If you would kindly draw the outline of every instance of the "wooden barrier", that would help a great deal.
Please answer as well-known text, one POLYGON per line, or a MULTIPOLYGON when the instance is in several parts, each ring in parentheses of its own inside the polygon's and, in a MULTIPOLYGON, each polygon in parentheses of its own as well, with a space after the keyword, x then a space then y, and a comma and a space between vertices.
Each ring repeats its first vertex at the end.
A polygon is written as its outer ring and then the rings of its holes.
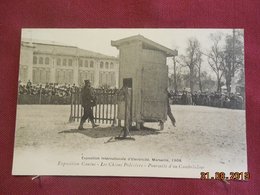
MULTIPOLYGON (((95 123, 108 124, 110 124, 115 125, 117 117, 118 102, 123 98, 119 97, 123 95, 120 92, 120 90, 114 89, 94 89, 94 93, 96 100, 96 105, 92 107, 94 119, 95 123)), ((72 92, 71 97, 71 103, 70 116, 69 121, 72 122, 76 121, 80 121, 84 111, 83 109, 84 109, 81 105, 81 93, 82 92, 78 91, 76 92, 72 92)))

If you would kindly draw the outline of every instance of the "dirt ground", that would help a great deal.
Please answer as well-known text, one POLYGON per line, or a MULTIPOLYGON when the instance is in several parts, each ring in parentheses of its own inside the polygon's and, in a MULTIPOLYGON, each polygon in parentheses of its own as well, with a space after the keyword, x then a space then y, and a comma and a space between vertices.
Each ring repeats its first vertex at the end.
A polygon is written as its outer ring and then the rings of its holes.
POLYGON ((173 156, 187 161, 198 162, 208 162, 217 165, 229 167, 242 164, 246 168, 246 142, 245 119, 245 111, 198 106, 182 105, 173 105, 172 110, 177 122, 176 127, 172 126, 169 118, 165 124, 164 130, 160 131, 157 123, 145 123, 146 129, 139 131, 131 131, 131 136, 136 140, 115 140, 111 138, 120 135, 121 129, 117 127, 112 128, 109 124, 104 124, 95 129, 91 129, 91 125, 87 123, 83 126, 87 129, 82 131, 77 130, 78 122, 68 123, 69 117, 70 107, 66 105, 18 105, 17 112, 16 132, 15 141, 15 153, 18 155, 20 151, 28 151, 32 150, 36 152, 43 150, 50 152, 62 150, 68 153, 78 151, 96 150, 111 151, 122 153, 127 152, 137 155, 147 154, 173 156))

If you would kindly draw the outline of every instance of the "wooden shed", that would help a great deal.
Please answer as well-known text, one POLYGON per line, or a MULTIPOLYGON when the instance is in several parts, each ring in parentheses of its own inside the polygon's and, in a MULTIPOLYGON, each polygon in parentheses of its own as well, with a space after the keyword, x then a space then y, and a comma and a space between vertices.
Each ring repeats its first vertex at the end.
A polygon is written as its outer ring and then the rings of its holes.
MULTIPOLYGON (((177 50, 172 50, 148 39, 141 35, 137 35, 115 41, 111 41, 111 45, 119 49, 119 88, 125 86, 132 89, 131 112, 131 116, 132 122, 136 122, 137 126, 144 122, 152 122, 165 121, 167 118, 167 103, 168 99, 167 95, 168 81, 168 67, 166 64, 167 57, 175 56, 178 54, 177 50)), ((119 114, 119 119, 124 120, 124 116, 119 114)))

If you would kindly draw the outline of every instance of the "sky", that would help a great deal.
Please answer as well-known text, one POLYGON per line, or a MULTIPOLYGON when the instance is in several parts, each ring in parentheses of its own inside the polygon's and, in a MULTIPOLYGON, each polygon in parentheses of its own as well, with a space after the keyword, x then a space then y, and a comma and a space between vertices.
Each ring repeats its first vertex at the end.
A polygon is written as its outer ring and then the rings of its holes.
MULTIPOLYGON (((111 40, 116 40, 139 34, 151 40, 171 49, 177 49, 179 54, 179 55, 184 54, 187 44, 187 40, 192 37, 197 38, 200 42, 202 51, 207 52, 210 48, 210 42, 209 37, 211 33, 220 32, 224 34, 231 34, 233 29, 168 29, 145 29, 141 28, 133 29, 107 29, 103 28, 99 29, 49 29, 51 28, 39 29, 28 28, 22 30, 22 39, 26 38, 27 39, 46 41, 64 44, 67 45, 76 46, 80 48, 97 52, 107 55, 114 56, 118 56, 119 52, 116 48, 111 46, 111 40)), ((172 68, 172 60, 168 59, 167 63, 169 67, 169 72, 172 68)), ((210 71, 209 67, 204 63, 204 70, 210 71)))

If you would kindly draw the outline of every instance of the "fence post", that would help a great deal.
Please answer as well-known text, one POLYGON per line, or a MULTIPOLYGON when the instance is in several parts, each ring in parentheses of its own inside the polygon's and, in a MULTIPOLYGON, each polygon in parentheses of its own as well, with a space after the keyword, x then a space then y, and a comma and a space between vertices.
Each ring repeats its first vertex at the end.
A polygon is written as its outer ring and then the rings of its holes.
POLYGON ((79 103, 80 99, 80 93, 78 90, 77 97, 77 109, 76 107, 77 111, 77 123, 81 117, 80 114, 80 107, 81 109, 80 105, 80 101, 79 103))
POLYGON ((42 88, 40 88, 39 100, 39 104, 41 104, 41 100, 42 92, 42 88))
MULTIPOLYGON (((93 108, 92 106, 95 122, 110 124, 112 123, 112 126, 115 126, 117 122, 117 117, 118 111, 117 113, 118 101, 118 91, 114 90, 115 91, 111 90, 98 89, 96 92, 97 99, 96 100, 96 104, 93 108)), ((69 122, 78 121, 81 117, 83 113, 83 109, 81 106, 80 90, 75 92, 71 92, 70 97, 70 111, 69 122)), ((122 98, 126 98, 127 98, 126 103, 127 109, 127 114, 128 120, 127 118, 128 122, 130 118, 129 110, 130 111, 129 107, 131 107, 130 102, 131 97, 129 94, 132 94, 130 93, 126 96, 127 95, 122 94, 122 98)), ((122 92, 127 94, 127 89, 122 91, 122 92)))
POLYGON ((130 114, 131 107, 130 109, 131 103, 131 96, 129 95, 129 91, 128 87, 125 87, 124 91, 125 90, 124 94, 125 96, 125 117, 124 132, 123 137, 125 138, 130 134, 129 131, 131 124, 131 115, 130 117, 131 113, 130 114))
POLYGON ((69 122, 73 122, 73 116, 72 118, 73 108, 73 94, 71 91, 71 99, 70 97, 71 102, 71 106, 70 113, 69 122))
POLYGON ((118 93, 118 91, 114 90, 112 91, 113 97, 112 95, 111 99, 112 97, 111 102, 112 105, 111 110, 113 109, 113 114, 112 118, 113 117, 112 126, 113 128, 116 124, 116 120, 117 112, 117 108, 116 110, 118 103, 117 105, 118 101, 118 97, 117 99, 118 93))

